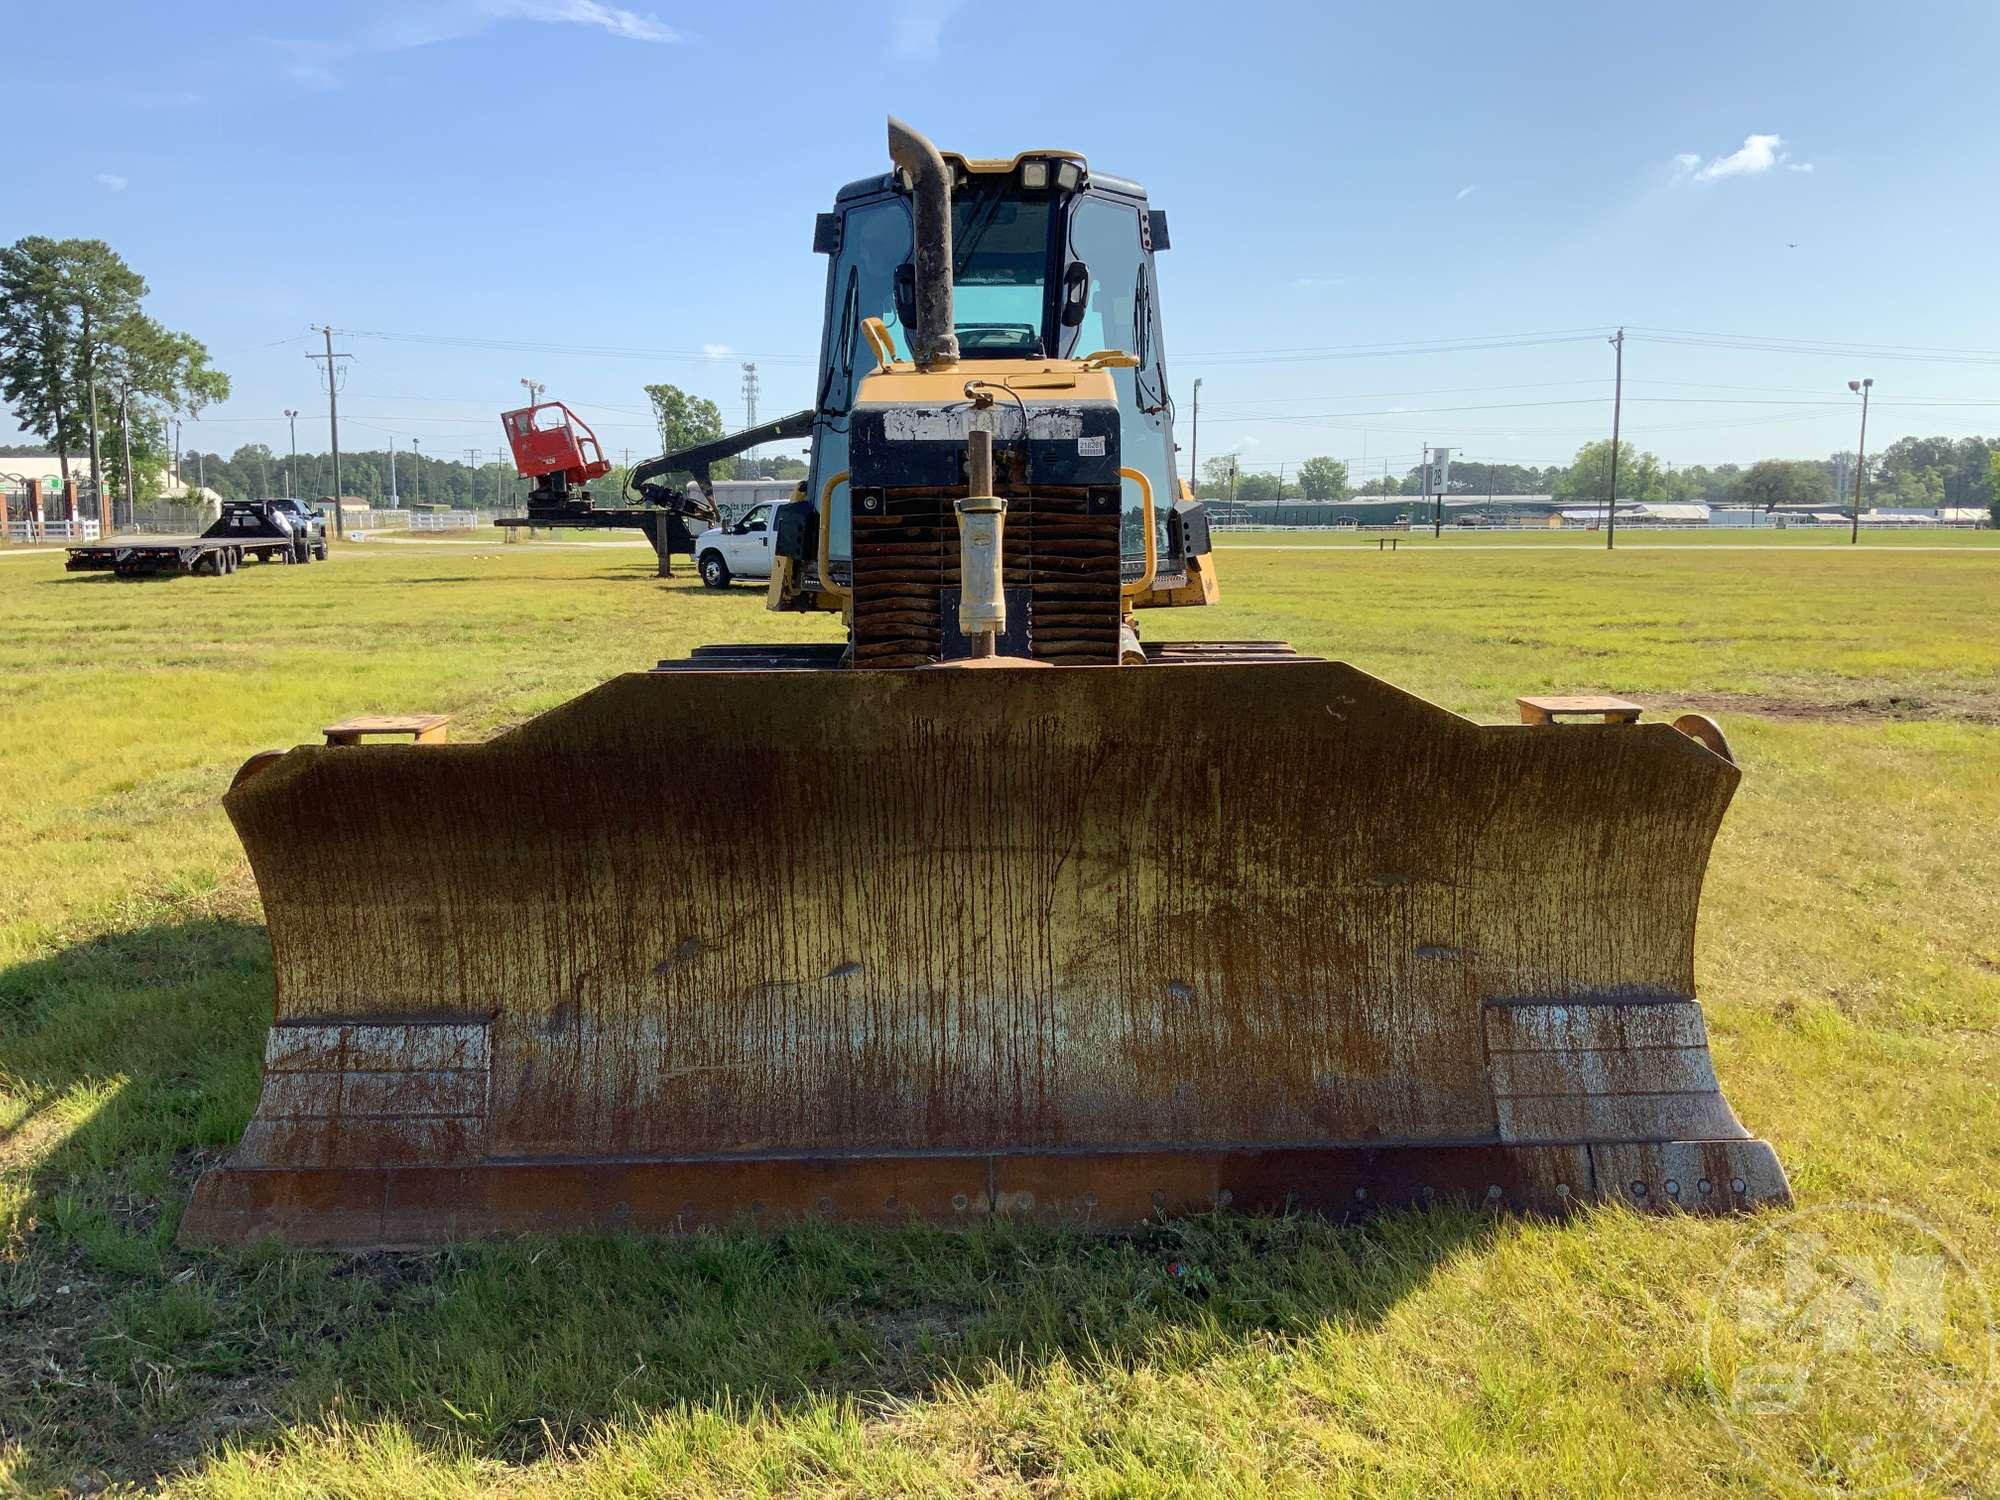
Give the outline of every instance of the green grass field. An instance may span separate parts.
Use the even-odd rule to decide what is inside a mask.
[[[1001,1224],[978,1232],[800,1227],[771,1238],[724,1232],[683,1241],[523,1240],[417,1255],[182,1254],[172,1240],[193,1176],[235,1141],[254,1103],[272,977],[254,889],[217,799],[240,760],[352,712],[448,710],[460,735],[484,737],[604,679],[710,640],[826,637],[830,622],[764,615],[758,592],[659,582],[638,547],[349,545],[327,565],[148,583],[65,577],[56,556],[0,555],[0,1492],[45,1495],[125,1486],[212,1497],[845,1493],[1771,1494],[1903,1484],[1940,1497],[2000,1494],[2000,1422],[1986,1403],[1995,1371],[1969,1278],[1953,1273],[1933,1336],[1840,1339],[1801,1402],[1732,1428],[1715,1398],[1743,1351],[1705,1339],[1730,1263],[1767,1221],[1659,1219],[1607,1208],[1556,1225],[1444,1210],[1341,1229],[1293,1219],[1180,1221],[1120,1239]],[[1777,1145],[1802,1207],[1887,1203],[1931,1225],[2000,1296],[2000,536],[1729,539],[1736,547],[1635,533],[1620,551],[1479,537],[1377,552],[1372,537],[1231,536],[1222,540],[1223,608],[1148,615],[1158,637],[1287,637],[1481,719],[1511,718],[1515,693],[1605,690],[1718,716],[1746,773],[1710,868],[1698,966],[1719,1072],[1744,1122]],[[1884,1216],[1842,1207],[1818,1219],[1825,1252],[1875,1266],[1907,1244]]]

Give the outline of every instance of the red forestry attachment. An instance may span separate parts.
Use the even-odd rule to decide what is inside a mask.
[[[502,413],[502,420],[519,474],[538,481],[561,475],[566,486],[580,486],[612,471],[592,430],[562,402],[548,402]]]

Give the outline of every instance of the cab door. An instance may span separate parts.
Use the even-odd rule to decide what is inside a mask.
[[[752,508],[729,534],[725,548],[725,558],[733,574],[746,577],[768,577],[771,570],[771,529],[772,507],[768,502]]]

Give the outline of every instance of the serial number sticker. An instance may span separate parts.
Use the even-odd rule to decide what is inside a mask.
[[[1080,457],[1104,457],[1106,452],[1106,438],[1102,435],[1077,438],[1077,452]]]

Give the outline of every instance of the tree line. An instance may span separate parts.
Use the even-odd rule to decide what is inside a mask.
[[[350,451],[343,446],[340,477],[342,493],[383,508],[392,505],[465,509],[517,507],[525,503],[533,483],[520,477],[510,459],[474,464],[408,450],[365,449]],[[331,458],[323,453],[279,454],[263,443],[247,443],[227,455],[190,449],[180,455],[178,479],[190,487],[202,486],[227,499],[274,497],[289,493],[312,499],[334,494]],[[725,434],[718,405],[663,383],[643,387],[654,412],[662,452],[684,449]],[[788,457],[725,460],[712,465],[711,478],[800,478],[806,473],[805,463]],[[590,489],[606,504],[625,494],[629,468],[615,464],[610,474],[591,483]],[[665,476],[668,483],[684,482],[685,473]]]
[[[1840,509],[1853,504],[1855,455],[1851,450],[1818,459],[1766,459],[1747,465],[1667,465],[1629,441],[1618,445],[1618,499],[1654,503],[1693,502],[1762,508],[1809,505]],[[1984,508],[2000,523],[2000,438],[1905,437],[1867,459],[1863,499],[1868,508]],[[1255,505],[1293,499],[1325,502],[1372,496],[1419,496],[1425,492],[1422,465],[1350,483],[1347,464],[1325,456],[1306,459],[1289,475],[1244,469],[1236,457],[1226,455],[1204,461],[1197,488],[1201,498]],[[1571,505],[1599,504],[1609,495],[1611,443],[1607,439],[1582,446],[1569,464],[1546,467],[1453,460],[1449,472],[1448,493],[1466,496],[1548,495]]]
[[[61,478],[68,482],[72,455],[92,455],[94,473],[122,488],[128,448],[134,475],[149,481],[167,452],[167,424],[176,416],[190,416],[230,395],[229,378],[209,364],[207,347],[190,335],[168,329],[144,310],[147,282],[103,241],[28,236],[0,250],[0,393],[22,429],[40,437],[57,456]]]
[[[393,501],[404,508],[488,509],[524,505],[532,484],[519,476],[510,460],[474,464],[398,449],[394,455],[392,491],[390,454],[384,449],[349,451],[343,443],[340,466],[343,494],[386,509]],[[187,449],[180,457],[180,477],[188,487],[203,486],[225,499],[255,499],[293,494],[313,500],[334,494],[332,463],[328,453],[300,452],[295,466],[289,454],[275,452],[263,443],[247,443],[228,454]],[[712,478],[802,478],[807,466],[795,458],[784,457],[736,463],[734,475],[721,463]],[[625,490],[626,466],[615,464],[610,474],[588,486],[601,503],[612,504]]]
[[[1812,505],[1841,510],[1853,503],[1852,452],[1817,460],[1771,459],[1749,464],[1667,466],[1627,441],[1619,446],[1619,499],[1756,507]],[[1865,504],[1884,508],[1995,507],[2000,504],[2000,438],[1910,438],[1899,440],[1869,459]],[[1200,497],[1249,505],[1290,500],[1329,502],[1368,496],[1421,496],[1421,468],[1350,484],[1346,464],[1331,458],[1308,459],[1287,475],[1281,490],[1277,473],[1232,468],[1228,456],[1204,461]],[[331,460],[323,453],[300,453],[296,464],[262,443],[249,443],[227,455],[190,450],[182,455],[180,477],[191,487],[198,482],[226,498],[253,498],[286,494],[288,470],[293,493],[313,498],[332,494]],[[1584,445],[1570,465],[1547,467],[1455,461],[1450,470],[1450,494],[1462,496],[1550,495],[1569,506],[1601,503],[1608,491],[1610,444],[1606,441]],[[505,461],[478,465],[399,450],[394,461],[400,504],[482,508],[524,503],[530,485]],[[722,434],[714,402],[654,400],[661,417],[661,450],[679,449]],[[342,480],[345,493],[385,506],[391,500],[389,454],[381,450],[342,451]],[[719,462],[711,477],[802,479],[807,465],[793,456]],[[626,470],[621,465],[590,487],[605,500],[623,494]],[[674,387],[647,386],[649,397]]]

